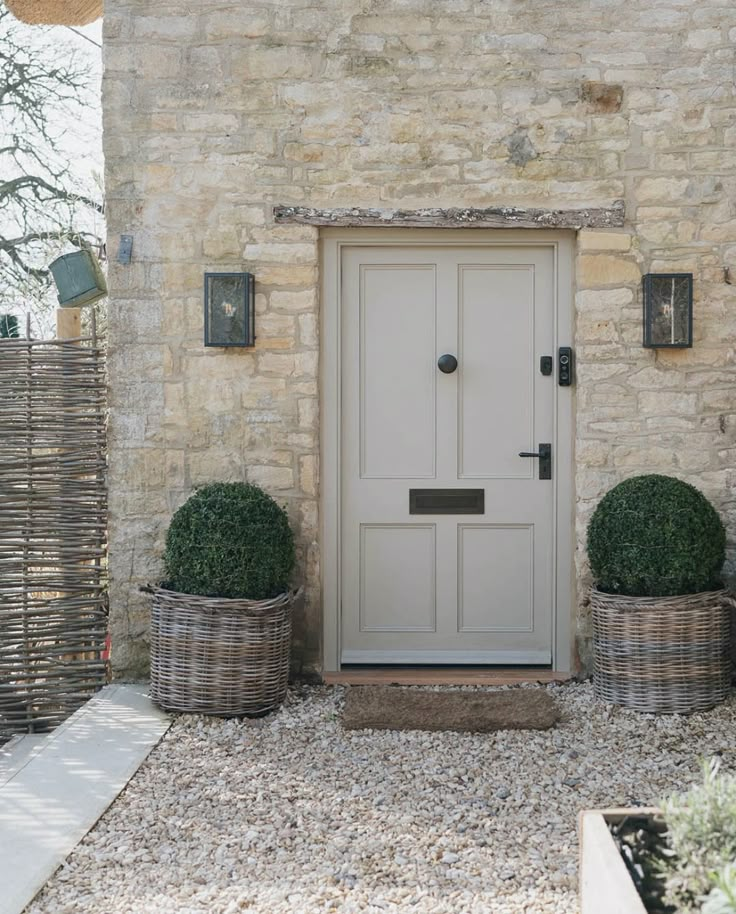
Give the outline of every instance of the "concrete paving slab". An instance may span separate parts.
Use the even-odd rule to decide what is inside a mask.
[[[119,794],[169,727],[170,719],[150,702],[146,687],[141,685],[114,684],[106,687],[30,752],[23,763],[6,766],[6,781],[0,783],[0,914],[20,914],[44,884]]]
[[[32,757],[44,744],[51,734],[20,734],[14,736],[6,743],[0,747],[0,788],[9,781]]]

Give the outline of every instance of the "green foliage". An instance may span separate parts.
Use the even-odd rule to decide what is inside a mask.
[[[182,593],[231,598],[267,599],[287,590],[295,559],[293,535],[285,511],[267,494],[257,486],[243,483],[216,483],[201,488],[175,513],[168,531],[164,558],[168,577],[168,587]]]
[[[721,900],[728,899],[728,895],[736,886],[733,870],[728,868],[736,858],[736,778],[719,774],[719,762],[705,763],[703,783],[695,786],[685,793],[672,796],[661,804],[667,828],[668,842],[674,854],[667,878],[667,899],[679,911],[698,911],[703,898],[709,894],[710,914],[720,909],[715,906]],[[718,894],[712,893],[713,888],[718,888]],[[724,908],[724,914],[732,909]]]
[[[702,909],[702,914],[736,914],[736,864],[729,864],[715,876],[715,887],[708,896]]]
[[[18,317],[10,314],[0,314],[0,339],[5,338],[19,338]]]
[[[635,477],[622,482],[607,493],[598,505],[588,527],[588,552],[592,571],[598,587],[604,591],[635,596],[663,596],[694,593],[716,589],[721,586],[720,575],[725,558],[725,531],[717,512],[703,494],[691,485],[671,477],[653,474]]]

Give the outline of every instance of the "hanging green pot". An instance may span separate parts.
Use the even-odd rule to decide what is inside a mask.
[[[58,291],[58,300],[61,307],[79,307],[93,302],[107,295],[106,281],[96,257],[89,250],[80,250],[60,256],[49,267]]]

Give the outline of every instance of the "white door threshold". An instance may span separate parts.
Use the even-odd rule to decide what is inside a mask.
[[[26,744],[25,739],[6,744],[0,780],[0,898],[0,914],[20,914],[59,866],[120,793],[170,725],[170,719],[151,703],[144,685],[113,684],[104,688],[82,708],[40,742],[36,736]]]

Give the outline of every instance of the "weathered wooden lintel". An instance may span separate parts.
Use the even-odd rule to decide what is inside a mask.
[[[311,207],[278,205],[272,208],[276,224],[306,224],[316,226],[343,227],[496,228],[541,228],[560,229],[615,228],[624,226],[625,209],[623,200],[616,200],[611,206],[574,209],[546,209],[507,207],[469,208],[430,208],[413,210],[395,209],[349,208],[320,209]]]

